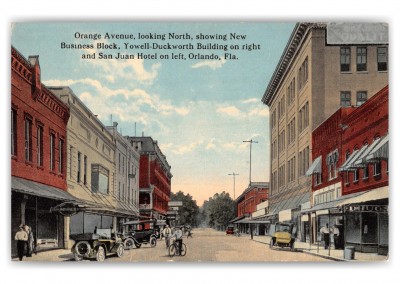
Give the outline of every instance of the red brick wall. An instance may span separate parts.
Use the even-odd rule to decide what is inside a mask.
[[[256,206],[260,203],[264,201],[268,198],[268,189],[264,188],[254,188],[245,194],[243,200],[238,203],[237,208],[238,208],[237,213],[237,217],[240,217],[247,213],[251,214],[252,213],[256,211]]]
[[[69,116],[69,109],[42,85],[40,90],[33,88],[33,70],[24,58],[14,49],[12,50],[11,87],[11,98],[12,108],[17,112],[16,123],[17,140],[16,145],[16,155],[11,158],[11,175],[29,180],[56,187],[65,190],[67,189],[66,178],[67,163],[66,140],[66,129]],[[31,145],[32,149],[32,162],[25,161],[25,116],[32,118],[32,141]],[[37,153],[37,133],[36,129],[39,124],[43,127],[43,166],[38,166]],[[55,171],[50,171],[50,133],[55,133]],[[64,141],[63,154],[63,173],[59,173],[58,169],[59,155],[59,141],[60,137]]]
[[[149,157],[146,155],[141,155],[140,158],[139,180],[139,187],[142,188],[149,188],[149,165]]]

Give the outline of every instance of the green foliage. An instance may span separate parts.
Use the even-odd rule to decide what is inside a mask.
[[[217,193],[211,198],[207,201],[205,201],[202,210],[204,213],[207,222],[210,227],[218,229],[224,229],[229,223],[229,221],[235,218],[235,203],[233,199],[228,195],[230,194],[223,191],[221,194]]]
[[[183,205],[179,208],[178,215],[178,222],[182,225],[189,225],[193,227],[197,227],[198,226],[198,222],[199,208],[192,196],[188,194],[185,195],[182,191],[180,191],[176,193],[171,193],[171,201],[182,201]]]

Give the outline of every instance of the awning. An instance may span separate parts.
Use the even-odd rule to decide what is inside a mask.
[[[354,162],[353,167],[358,167],[360,168],[365,167],[366,163],[366,157],[374,150],[381,140],[382,139],[375,139],[373,143],[370,145],[368,147],[364,153],[358,157],[358,159]]]
[[[360,194],[359,195],[352,198],[349,198],[340,203],[338,203],[338,206],[340,206],[348,204],[354,204],[383,199],[389,198],[388,186],[383,186],[385,187],[382,187],[367,191]]]
[[[358,160],[361,155],[367,150],[368,146],[369,145],[365,145],[360,149],[362,150],[355,150],[346,161],[339,170],[340,171],[351,171],[355,169],[354,164],[355,161]]]
[[[249,218],[245,218],[241,220],[240,220],[234,223],[239,224],[239,223],[242,224],[266,224],[271,222],[268,220],[257,220]]]
[[[316,173],[321,173],[321,164],[322,156],[319,156],[314,160],[312,164],[307,171],[306,174],[307,175],[309,176]]]
[[[246,217],[247,216],[239,216],[241,217],[237,217],[231,220],[230,219],[230,223],[237,223],[237,221],[238,221]]]
[[[45,198],[53,199],[61,201],[76,201],[77,199],[66,191],[55,187],[28,180],[22,178],[11,176],[11,188],[13,191]]]
[[[387,136],[383,137],[376,147],[372,150],[366,158],[366,161],[371,163],[372,162],[376,162],[382,160],[388,160],[389,156],[389,135],[385,135]]]

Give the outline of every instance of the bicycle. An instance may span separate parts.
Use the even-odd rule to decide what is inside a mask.
[[[186,245],[182,242],[182,245],[180,255],[179,252],[179,248],[178,243],[174,240],[172,244],[168,247],[168,253],[170,257],[181,255],[179,256],[185,256],[187,251],[187,249]]]

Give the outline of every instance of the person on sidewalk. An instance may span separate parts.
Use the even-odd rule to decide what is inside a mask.
[[[24,228],[28,236],[27,243],[27,248],[26,257],[32,257],[32,255],[35,251],[34,237],[32,231],[31,227],[30,227],[27,225],[25,225]]]
[[[322,238],[323,236],[324,244],[324,248],[328,250],[329,244],[330,231],[329,226],[327,222],[326,226],[321,228],[320,231]]]
[[[172,233],[170,228],[169,225],[166,225],[162,233],[165,238],[166,249],[167,247],[167,250],[170,244],[170,236]]]
[[[332,229],[333,236],[334,240],[334,245],[335,249],[339,249],[340,248],[339,241],[340,243],[339,238],[340,233],[337,225],[335,224]]]
[[[28,239],[28,235],[26,231],[24,230],[24,226],[22,223],[19,227],[19,231],[17,232],[15,236],[15,240],[17,241],[17,250],[18,256],[20,261],[22,261],[24,255],[24,251],[27,244]]]

